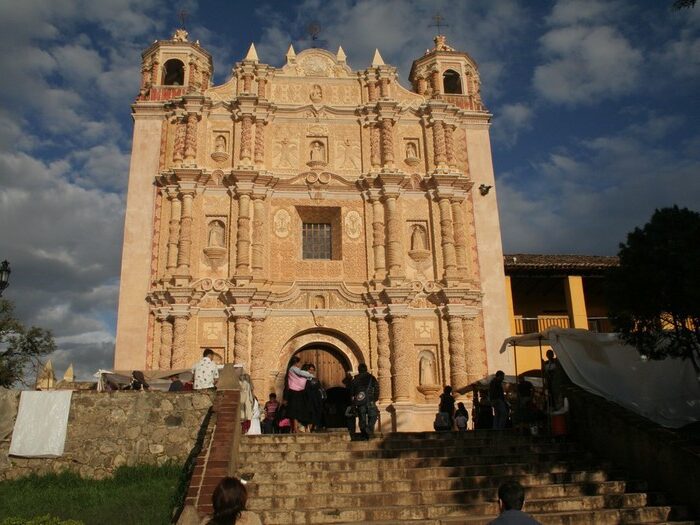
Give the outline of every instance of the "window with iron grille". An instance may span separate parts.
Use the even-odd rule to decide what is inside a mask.
[[[330,223],[303,223],[302,235],[303,247],[303,259],[321,259],[330,260],[332,257],[332,231]]]

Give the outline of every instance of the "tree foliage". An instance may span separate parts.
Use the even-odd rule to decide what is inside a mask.
[[[0,299],[0,387],[10,387],[19,382],[25,384],[25,373],[29,365],[38,364],[40,357],[55,351],[55,344],[51,332],[34,326],[27,328],[15,317],[13,304],[8,300]]]
[[[636,347],[642,355],[655,359],[673,356],[691,360],[696,371],[700,374],[700,214],[685,208],[674,207],[655,210],[650,222],[628,234],[626,243],[620,244],[620,266],[611,271],[608,277],[608,303],[612,322],[624,341]]]

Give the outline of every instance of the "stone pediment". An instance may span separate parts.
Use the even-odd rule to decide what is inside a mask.
[[[281,69],[283,75],[299,77],[305,77],[346,78],[352,76],[352,71],[345,63],[338,60],[337,56],[325,50],[319,49],[307,49],[292,57],[288,56],[288,62]]]

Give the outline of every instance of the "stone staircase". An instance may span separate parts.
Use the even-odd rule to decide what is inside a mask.
[[[244,436],[240,445],[239,475],[254,475],[249,485],[248,509],[259,514],[265,525],[288,524],[330,524],[357,523],[382,525],[399,524],[486,524],[498,514],[496,489],[504,480],[516,478],[526,489],[525,509],[544,524],[692,524],[685,507],[669,504],[663,495],[647,492],[646,483],[626,479],[609,464],[599,461],[574,442],[553,442],[550,438],[519,436],[509,432],[480,431],[464,433],[389,433],[367,442],[350,441],[346,433]]]

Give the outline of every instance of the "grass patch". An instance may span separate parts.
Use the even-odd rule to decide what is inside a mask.
[[[50,515],[66,520],[77,520],[89,525],[169,525],[182,465],[168,464],[160,467],[153,466],[119,467],[112,478],[97,481],[85,479],[74,473],[67,472],[42,476],[33,475],[15,480],[0,482],[0,523],[7,518],[16,517],[28,519],[37,516]]]

